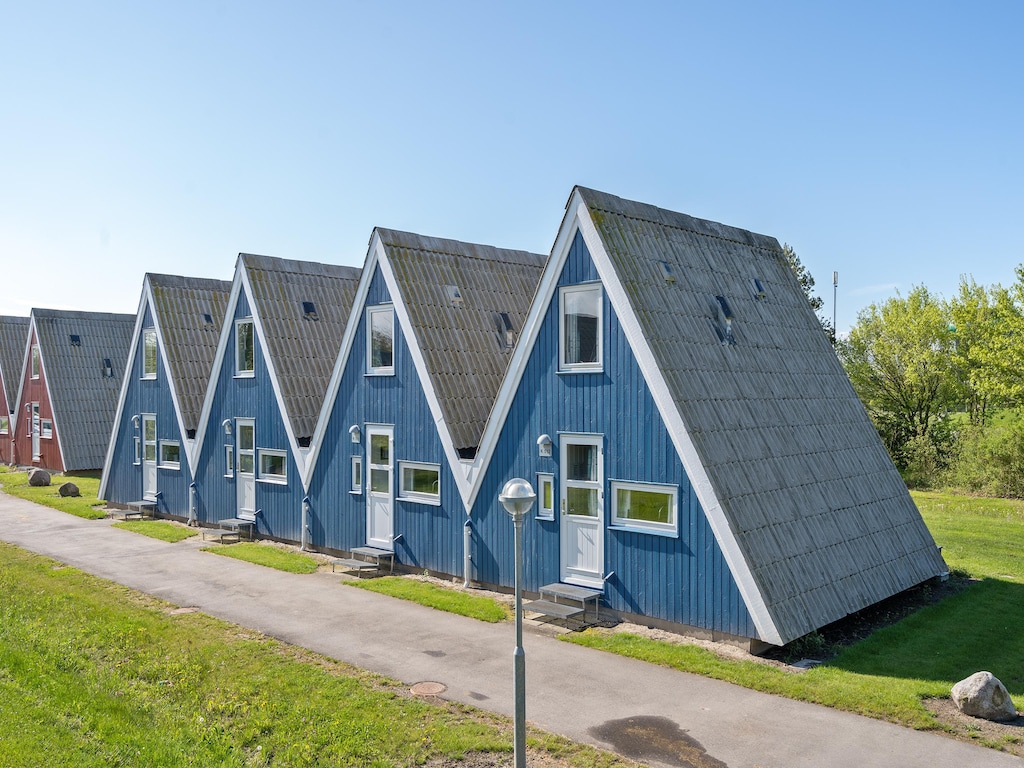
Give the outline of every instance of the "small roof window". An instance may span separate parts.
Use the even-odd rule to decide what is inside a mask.
[[[213,327],[214,323],[211,313],[206,313],[202,313],[202,317],[205,325],[209,327]]]
[[[70,345],[72,346],[81,347],[81,336],[78,334],[70,334],[69,337],[70,341]]]
[[[751,278],[751,288],[755,299],[762,300],[766,299],[767,295],[765,288],[761,281],[757,278]]]
[[[494,318],[499,344],[505,351],[510,350],[514,347],[516,340],[516,334],[510,317],[507,312],[494,313]]]
[[[445,285],[445,292],[451,305],[457,307],[463,307],[463,298],[457,285]]]
[[[308,320],[315,321],[319,319],[315,304],[313,301],[302,301],[303,317]]]
[[[677,282],[672,270],[672,266],[668,262],[660,261],[659,264],[660,269],[665,282],[671,284]]]
[[[103,358],[103,367],[102,369],[104,378],[113,378],[113,373],[111,359],[109,358]]]

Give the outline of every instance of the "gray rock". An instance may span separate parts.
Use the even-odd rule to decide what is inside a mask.
[[[1000,680],[989,672],[983,670],[955,684],[952,689],[952,699],[959,710],[968,715],[994,721],[1004,721],[1016,718],[1017,712],[1008,692]]]
[[[74,483],[69,481],[61,485],[58,490],[61,497],[80,497],[80,488]]]
[[[46,470],[39,468],[32,468],[28,474],[28,481],[30,486],[39,487],[49,486],[51,482],[51,476]]]

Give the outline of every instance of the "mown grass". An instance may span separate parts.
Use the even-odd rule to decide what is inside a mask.
[[[164,603],[5,544],[0,544],[0,707],[0,765],[8,767],[86,768],[116,766],[200,766],[211,768],[253,766],[393,766],[457,760],[472,752],[510,753],[510,727],[503,719],[460,705],[411,699],[402,685],[196,613],[172,614]],[[626,765],[605,754],[545,734],[531,736],[531,746],[568,755],[567,765]]]
[[[116,523],[111,526],[171,543],[175,543],[197,535],[197,531],[165,521],[153,520],[130,520]]]
[[[351,581],[344,582],[352,586],[410,601],[432,608],[492,623],[502,622],[510,618],[511,613],[507,606],[491,598],[466,593],[411,578],[392,576],[369,580]]]
[[[933,493],[914,493],[914,497],[949,566],[978,579],[975,584],[937,604],[929,606],[843,650],[825,664],[800,674],[757,662],[728,660],[698,647],[665,642],[597,629],[562,637],[568,641],[735,683],[749,688],[850,711],[920,729],[940,728],[937,718],[922,704],[924,698],[948,696],[953,683],[979,670],[990,670],[1004,682],[1019,709],[1024,705],[1024,593],[1024,563],[1020,543],[1024,538],[1024,505],[1017,501],[971,498]]]
[[[283,549],[272,545],[253,542],[242,542],[230,545],[221,545],[206,547],[202,550],[291,573],[302,574],[315,573],[318,569],[319,565],[316,560],[304,554]]]
[[[103,519],[107,513],[96,507],[105,503],[97,498],[99,478],[86,476],[65,477],[58,475],[52,475],[51,486],[38,487],[28,486],[28,472],[15,472],[3,466],[0,470],[0,483],[4,491],[14,496],[59,510],[86,519]],[[58,490],[59,486],[69,480],[80,488],[81,497],[60,497]]]

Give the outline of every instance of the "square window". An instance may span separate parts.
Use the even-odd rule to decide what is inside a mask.
[[[7,434],[9,431],[9,417],[5,415],[0,415],[0,434]]]
[[[601,329],[602,323],[602,290],[599,284],[565,287],[561,289],[560,300],[561,307],[560,320],[560,371],[588,371],[601,370],[602,364],[601,352],[602,348]]]
[[[362,456],[353,456],[351,460],[351,483],[350,492],[358,494],[362,492]]]
[[[287,452],[279,450],[261,449],[258,451],[259,459],[259,476],[261,480],[277,482],[285,482],[287,479],[286,473],[287,469]]]
[[[537,473],[537,480],[538,495],[537,504],[537,519],[546,520],[551,520],[555,519],[554,510],[554,475],[547,473]]]
[[[155,379],[157,375],[157,341],[155,328],[148,328],[143,330],[143,364],[142,379]]]
[[[235,337],[236,347],[236,375],[244,377],[254,375],[255,342],[254,325],[252,318],[236,320],[236,333]]]
[[[399,462],[400,473],[399,494],[399,499],[412,500],[436,504],[440,504],[439,488],[440,466],[435,464],[428,464],[408,462]]]
[[[159,465],[164,468],[173,469],[180,469],[180,443],[177,441],[160,441],[159,446]]]
[[[393,345],[394,323],[393,308],[389,306],[368,308],[367,313],[367,373],[377,375],[390,375],[394,374]]]
[[[48,419],[41,419],[41,425],[40,434],[42,438],[52,438],[53,434],[53,427],[52,420]]]
[[[632,529],[665,535],[676,535],[678,530],[677,513],[678,486],[620,481],[611,481],[612,513],[611,527]]]

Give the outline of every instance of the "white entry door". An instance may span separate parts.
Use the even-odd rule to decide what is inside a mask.
[[[368,465],[367,520],[367,545],[391,551],[393,544],[393,426],[367,426]]]
[[[143,498],[152,501],[156,501],[157,487],[157,445],[156,416],[152,414],[143,414],[142,422],[143,449],[142,454],[143,480]]]
[[[253,419],[237,418],[236,423],[236,433],[237,465],[236,480],[237,518],[255,521],[256,508],[255,497],[255,425]]]
[[[41,456],[40,435],[41,431],[40,410],[39,402],[31,402],[31,425],[32,457],[33,461],[38,461]]]
[[[561,581],[596,588],[603,588],[603,570],[604,490],[602,437],[591,435],[564,435],[560,437],[561,493],[560,542]]]

